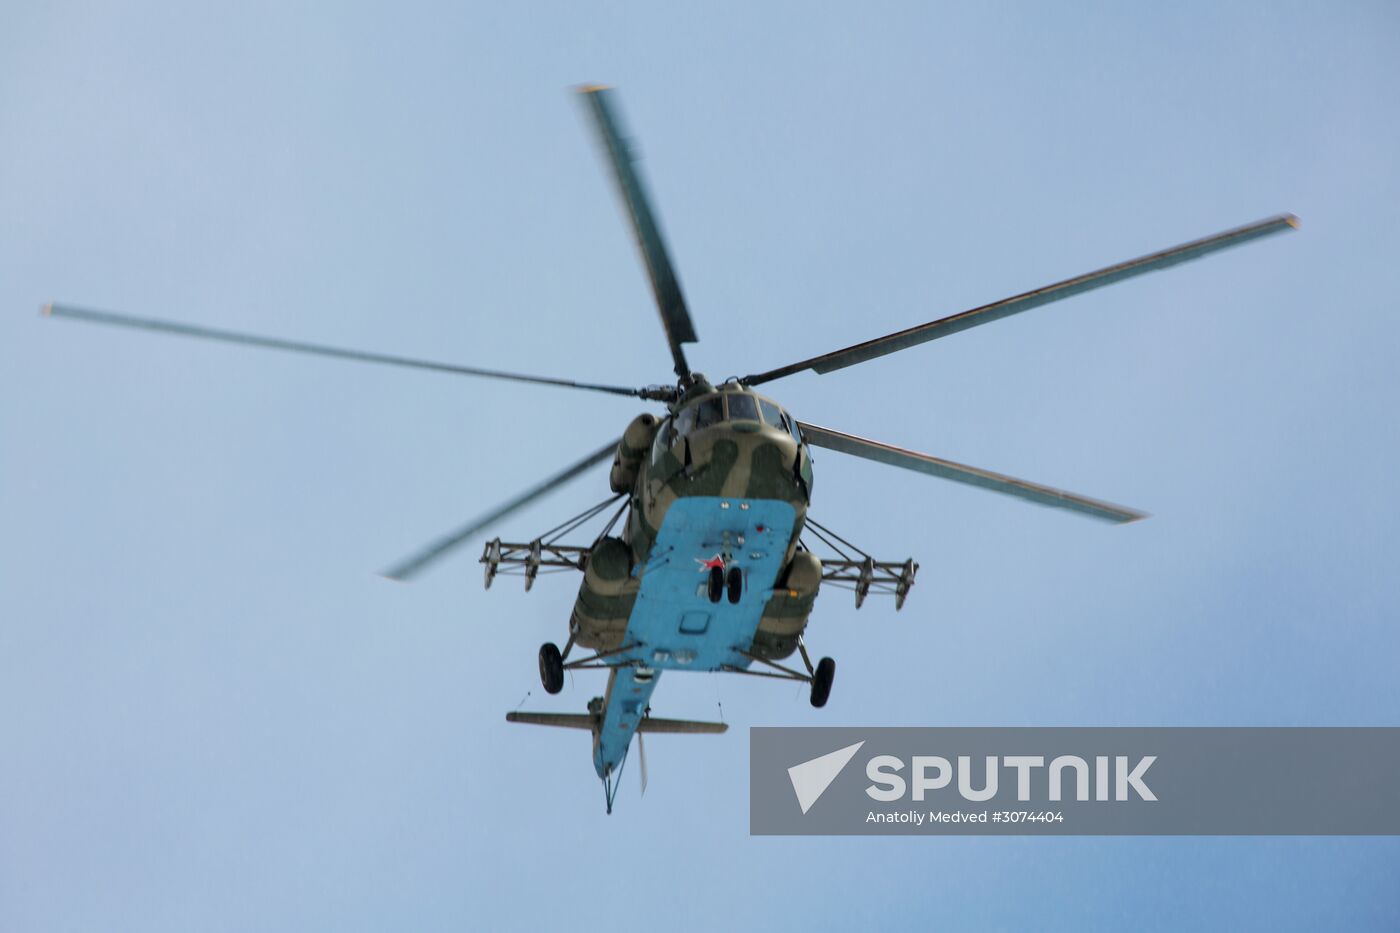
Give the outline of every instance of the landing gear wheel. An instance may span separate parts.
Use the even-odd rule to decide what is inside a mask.
[[[562,657],[559,648],[553,643],[545,643],[540,647],[538,659],[541,683],[546,691],[551,694],[558,694],[562,689],[564,681],[564,674]]]
[[[743,574],[741,570],[738,566],[732,566],[729,570],[727,576],[727,596],[730,604],[738,604],[742,596],[743,586]]]
[[[810,701],[812,706],[818,708],[824,707],[830,695],[835,671],[835,661],[829,657],[823,657],[817,665],[812,679]]]
[[[710,568],[708,579],[707,593],[709,600],[713,603],[718,603],[722,597],[724,589],[724,572],[721,567],[716,566]]]

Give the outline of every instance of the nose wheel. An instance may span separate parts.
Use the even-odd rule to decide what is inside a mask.
[[[562,690],[564,681],[563,659],[559,648],[553,643],[545,643],[540,647],[538,659],[541,683],[546,691],[551,694],[557,694]]]
[[[708,570],[707,589],[707,596],[712,603],[719,603],[723,596],[725,587],[725,575],[722,566],[713,566]]]
[[[737,566],[731,566],[727,573],[727,596],[729,604],[738,604],[742,596],[744,578],[741,569]]]
[[[729,604],[738,604],[742,599],[744,584],[744,576],[741,568],[735,565],[723,566],[716,558],[716,563],[709,568],[707,579],[707,597],[713,603],[718,603],[727,596]]]

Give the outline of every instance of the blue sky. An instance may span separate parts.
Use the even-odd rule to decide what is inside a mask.
[[[1400,176],[1400,19],[1390,4],[986,5],[519,5],[514,7],[52,3],[0,9],[0,828],[0,929],[266,930],[805,927],[1392,928],[1400,925],[1400,842],[1388,838],[753,839],[747,835],[748,725],[1400,725],[1396,373]],[[603,681],[580,673],[558,698],[537,688],[534,649],[564,636],[574,581],[482,591],[472,549],[409,587],[385,583],[373,571],[616,434],[640,407],[625,400],[262,353],[39,319],[51,299],[334,344],[626,384],[663,381],[669,369],[662,333],[602,163],[568,87],[591,80],[618,85],[700,334],[691,362],[716,379],[771,367],[1288,209],[1304,229],[836,374],[795,376],[772,389],[800,418],[1142,508],[1155,517],[1120,529],[831,454],[817,456],[814,517],[883,556],[921,560],[920,583],[903,612],[823,594],[807,638],[841,665],[830,706],[816,712],[796,687],[715,677],[667,677],[652,704],[660,716],[726,717],[725,738],[656,737],[645,798],[631,784],[607,818],[584,735],[506,726],[515,706],[580,711]],[[602,469],[499,529],[527,538],[603,497]]]

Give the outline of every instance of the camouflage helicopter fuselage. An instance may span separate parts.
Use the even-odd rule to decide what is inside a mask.
[[[813,553],[798,547],[812,488],[811,456],[795,421],[776,404],[733,382],[715,388],[698,375],[664,419],[645,413],[632,420],[618,446],[610,477],[613,491],[630,493],[629,517],[619,537],[601,537],[592,548],[570,622],[570,637],[580,646],[608,654],[613,670],[601,708],[594,758],[600,776],[620,764],[662,670],[745,670],[755,658],[770,660],[786,657],[796,649],[821,583],[821,563]],[[737,591],[727,585],[717,601],[709,577],[717,569],[742,579]]]

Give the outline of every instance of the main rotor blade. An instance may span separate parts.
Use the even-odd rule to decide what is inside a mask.
[[[1149,272],[1162,269],[1259,238],[1297,228],[1300,222],[1292,214],[1284,214],[1269,219],[1163,250],[911,328],[786,366],[743,378],[741,382],[747,385],[756,385],[810,369],[822,374],[853,365],[984,324]]]
[[[676,374],[684,379],[690,373],[681,345],[698,341],[678,280],[636,164],[638,160],[629,140],[625,138],[612,91],[606,87],[593,85],[578,88],[586,102],[597,133],[611,164],[618,190],[631,220],[633,229],[654,293],[661,319],[673,357]]]
[[[471,538],[474,534],[579,476],[590,467],[611,457],[616,451],[619,441],[613,440],[581,460],[457,530],[445,535],[411,557],[383,572],[383,576],[393,580],[404,581],[415,575],[428,565]]]
[[[351,350],[160,320],[50,303],[42,309],[42,313],[49,316],[197,338],[328,357],[466,375],[587,390],[634,397],[645,397],[645,390],[581,382],[557,378],[522,374],[414,359],[391,355]]]
[[[809,444],[1013,496],[1042,505],[1064,509],[1113,523],[1126,523],[1148,517],[1146,513],[1008,476],[984,470],[803,422],[798,422],[803,436]]]

